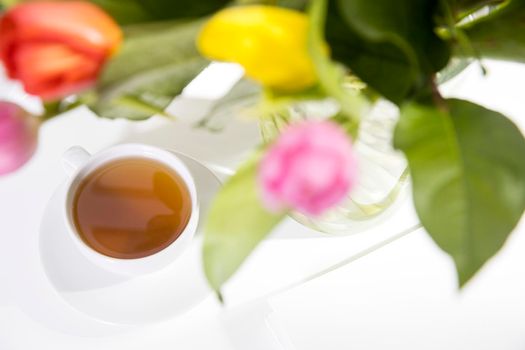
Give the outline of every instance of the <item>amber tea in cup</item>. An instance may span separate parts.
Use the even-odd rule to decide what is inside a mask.
[[[192,213],[192,200],[184,180],[175,171],[159,161],[146,158],[137,157],[117,159],[102,165],[82,179],[73,198],[72,217],[79,236],[86,245],[105,256],[121,259],[136,259],[146,257],[159,252],[174,242],[185,229]]]

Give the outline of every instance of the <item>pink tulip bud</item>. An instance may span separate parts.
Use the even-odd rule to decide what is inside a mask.
[[[16,170],[26,163],[31,157],[36,149],[38,132],[39,121],[35,118],[16,105],[12,103],[0,101],[0,175],[10,173]]]
[[[356,158],[352,152],[352,145],[348,136],[337,124],[326,121],[313,121],[294,125],[285,130],[269,150],[260,164],[258,181],[261,188],[262,199],[269,210],[276,211],[291,209],[313,216],[319,215],[340,202],[348,193],[356,182],[357,168]]]

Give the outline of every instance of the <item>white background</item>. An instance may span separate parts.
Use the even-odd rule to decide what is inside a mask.
[[[293,239],[274,239],[264,242],[225,289],[228,306],[223,310],[212,295],[192,311],[171,320],[145,327],[113,331],[103,336],[67,334],[40,320],[75,313],[64,305],[57,309],[42,307],[50,293],[41,286],[46,285],[28,272],[38,270],[39,259],[35,249],[39,224],[47,201],[63,178],[60,162],[61,154],[70,146],[79,144],[93,152],[122,141],[138,141],[156,144],[193,155],[217,170],[235,164],[244,156],[243,151],[258,142],[258,134],[254,123],[235,121],[221,135],[193,129],[190,123],[204,103],[193,97],[208,93],[202,85],[192,87],[185,99],[178,100],[173,108],[182,118],[175,123],[158,118],[138,123],[99,119],[83,109],[62,116],[44,125],[37,154],[28,165],[16,174],[0,179],[0,350],[65,349],[132,350],[137,349],[296,349],[300,350],[321,349],[516,349],[525,350],[525,222],[521,224],[501,251],[462,292],[457,291],[455,274],[451,260],[437,248],[423,230],[412,233],[331,273],[266,298],[261,297],[357,253],[415,223],[410,201],[390,220],[368,232],[341,238],[323,238],[291,221],[280,226],[277,235],[301,236]],[[467,98],[504,113],[525,129],[525,96],[522,84],[525,79],[525,68],[519,65],[487,62],[488,75],[482,78],[476,65],[445,87],[444,92]],[[21,95],[18,87],[4,84],[1,93],[4,98],[21,99],[30,104],[35,103]],[[224,83],[224,74],[206,79],[206,86]],[[27,295],[36,295],[40,296],[29,300]],[[54,295],[59,306],[60,295]]]

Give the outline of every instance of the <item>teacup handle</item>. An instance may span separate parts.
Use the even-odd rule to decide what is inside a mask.
[[[85,149],[79,146],[75,146],[68,149],[63,155],[62,160],[63,166],[67,176],[71,176],[92,156]]]

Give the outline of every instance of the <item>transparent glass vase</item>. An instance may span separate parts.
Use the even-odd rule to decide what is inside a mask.
[[[363,110],[357,138],[354,142],[354,149],[359,161],[359,176],[357,185],[348,197],[336,207],[318,217],[310,217],[297,213],[292,213],[291,217],[305,225],[319,231],[332,234],[344,235],[360,232],[385,220],[391,215],[406,196],[408,177],[407,165],[403,155],[392,147],[393,131],[399,117],[399,108],[385,99],[378,99]],[[197,126],[206,128],[215,133],[221,133],[235,120],[258,120],[259,130],[263,141],[268,143],[275,139],[289,124],[306,120],[324,120],[336,116],[339,111],[339,105],[332,99],[294,103],[289,107],[262,118],[258,114],[261,95],[260,89],[250,82],[242,80],[229,93],[218,101],[205,118],[199,121]],[[244,155],[251,152],[241,151]]]
[[[290,215],[300,223],[322,232],[334,234],[350,234],[359,232],[392,214],[397,206],[405,196],[408,178],[408,171],[405,159],[401,153],[393,149],[392,144],[393,131],[399,116],[399,110],[395,105],[385,100],[378,100],[370,105],[368,109],[363,113],[357,138],[354,142],[354,150],[359,160],[359,170],[358,183],[352,192],[338,205],[321,216],[313,217],[294,212]],[[285,113],[275,114],[271,117],[260,121],[260,129],[264,141],[271,142],[289,124],[305,120],[324,120],[336,115],[339,110],[338,104],[330,100],[299,103],[288,109]]]

